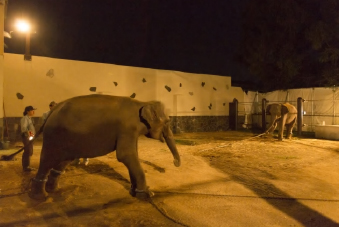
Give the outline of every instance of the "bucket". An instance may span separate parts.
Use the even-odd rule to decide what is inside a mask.
[[[9,149],[10,141],[1,141],[1,145],[2,149],[6,150]]]

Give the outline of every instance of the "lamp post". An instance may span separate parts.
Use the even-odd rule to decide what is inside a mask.
[[[26,34],[25,49],[24,60],[29,61],[33,60],[32,59],[32,57],[30,53],[30,37],[31,29],[30,24],[26,21],[22,20],[18,20],[16,24],[16,26],[17,30],[21,32]]]

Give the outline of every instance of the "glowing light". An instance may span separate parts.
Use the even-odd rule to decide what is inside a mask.
[[[18,20],[16,24],[16,29],[17,27],[18,31],[22,32],[26,32],[30,31],[31,28],[29,23],[26,21],[22,20]]]
[[[30,135],[29,140],[31,140],[35,137],[31,136]]]

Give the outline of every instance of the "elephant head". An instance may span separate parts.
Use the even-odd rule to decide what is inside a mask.
[[[141,108],[140,113],[141,120],[147,127],[147,133],[145,134],[148,138],[152,138],[157,139],[161,141],[165,141],[167,145],[171,151],[174,158],[174,165],[178,167],[180,164],[180,157],[176,147],[174,138],[172,132],[170,128],[170,121],[169,117],[165,113],[165,109],[163,103],[156,101],[152,101],[154,102],[149,102]]]
[[[266,109],[266,113],[269,114],[270,114],[278,118],[282,116],[281,115],[288,112],[287,108],[285,108],[287,107],[281,104],[269,104]]]
[[[276,128],[276,121],[281,118],[281,116],[287,113],[288,111],[287,107],[281,104],[269,104],[266,108],[266,114],[270,114],[271,116],[271,122],[267,130],[268,133]]]
[[[269,104],[266,108],[266,113],[271,115],[277,118],[279,118],[283,115],[288,114],[286,113],[296,114],[297,112],[296,108],[292,105],[288,103],[283,103],[285,104]]]

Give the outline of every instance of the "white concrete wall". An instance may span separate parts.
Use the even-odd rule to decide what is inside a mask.
[[[36,112],[35,116],[41,116],[43,112],[48,111],[48,106],[51,101],[59,102],[66,99],[76,96],[96,93],[121,96],[130,96],[134,93],[136,94],[135,99],[142,101],[158,100],[165,103],[169,115],[174,116],[209,116],[228,115],[228,107],[230,102],[235,98],[242,103],[244,99],[244,93],[241,88],[235,87],[231,87],[231,77],[200,74],[195,74],[173,71],[151,69],[89,62],[85,62],[50,58],[44,57],[32,56],[32,61],[24,61],[23,55],[11,54],[6,53],[4,59],[4,84],[3,88],[4,94],[3,98],[7,117],[21,117],[25,106],[31,105],[38,108]],[[17,97],[17,93],[23,94],[24,98],[19,100]],[[90,87],[96,87],[96,92],[89,91]],[[171,88],[170,92],[164,87],[167,86]],[[200,85],[205,82],[204,88]],[[195,106],[195,111],[190,110]],[[207,108],[212,104],[211,109]],[[117,87],[114,82],[118,83]]]
[[[4,83],[3,85],[4,79],[4,59],[3,55],[0,55],[0,100],[3,100],[4,90]],[[3,107],[4,106],[0,104],[0,118],[3,118],[4,114]],[[0,124],[0,127],[2,127],[2,121]]]
[[[243,99],[243,93],[241,88],[231,88],[231,78],[229,77],[208,75],[204,74],[195,74],[173,71],[157,70],[157,96],[159,100],[163,101],[170,110],[170,115],[177,116],[212,116],[229,115],[228,104],[230,101],[231,103],[234,98]],[[167,86],[172,90],[170,92],[164,88]],[[211,109],[208,107],[212,104]],[[204,86],[201,85],[205,82]]]
[[[0,100],[3,100],[3,88],[4,70],[4,37],[3,33],[4,29],[4,24],[5,14],[6,2],[3,0],[1,1],[0,2],[0,32],[1,36],[0,43]],[[0,118],[3,118],[4,113],[3,112],[3,105],[0,104]],[[2,120],[0,123],[0,127],[2,127]]]
[[[320,139],[339,140],[339,125],[319,125],[315,126],[315,137],[319,139]]]

